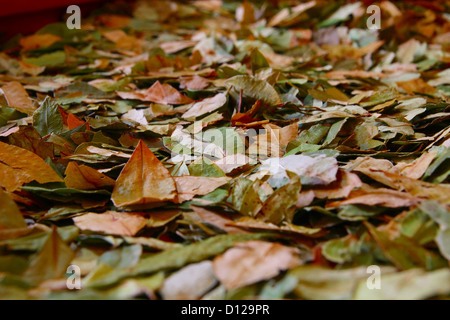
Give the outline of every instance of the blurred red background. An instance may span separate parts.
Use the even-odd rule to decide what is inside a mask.
[[[0,33],[9,38],[18,33],[26,34],[34,32],[46,25],[50,23],[60,21],[62,16],[66,13],[66,10],[69,5],[80,5],[82,16],[86,15],[93,10],[99,7],[102,0],[16,0],[0,0]]]

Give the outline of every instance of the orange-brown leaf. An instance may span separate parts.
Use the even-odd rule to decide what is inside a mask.
[[[112,196],[112,200],[117,207],[136,205],[156,204],[160,204],[166,201],[175,201],[177,193],[174,180],[169,172],[148,147],[141,141],[139,144],[118,178],[115,185]]]
[[[32,152],[15,146],[0,142],[0,184],[4,186],[9,191],[14,191],[25,183],[35,180],[41,184],[51,182],[61,182],[63,181],[55,171],[41,158]]]
[[[70,162],[67,167],[65,173],[66,176],[64,180],[67,187],[70,188],[82,190],[93,190],[101,188],[113,187],[115,185],[115,181],[107,176],[88,166],[84,165],[79,166],[76,162]]]
[[[183,95],[173,87],[165,83],[161,84],[158,80],[153,86],[148,89],[145,95],[145,101],[149,101],[157,103],[166,104],[187,104],[193,102],[193,100]]]
[[[31,99],[26,91],[22,85],[22,84],[16,81],[11,81],[13,82],[9,82],[1,88],[4,94],[9,106],[16,109],[21,112],[30,115],[37,109],[34,105]]]
[[[147,223],[147,219],[140,215],[131,213],[108,211],[101,214],[93,213],[89,213],[73,218],[76,226],[82,230],[87,230],[109,234],[127,236],[135,236],[141,229],[145,227]]]

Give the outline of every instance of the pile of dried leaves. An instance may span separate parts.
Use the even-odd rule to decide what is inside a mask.
[[[50,24],[32,35],[4,41],[0,55],[0,231],[0,298],[90,298],[212,299],[279,298],[310,299],[441,298],[450,297],[450,165],[450,25],[450,1],[381,1],[381,30],[370,30],[366,27],[368,2],[278,0],[262,2],[207,0],[201,1],[139,1],[134,5],[110,5],[84,22],[81,29],[68,30],[65,23]],[[382,288],[374,291],[366,284],[373,264],[380,267]],[[77,272],[81,272],[82,290],[69,290],[77,284]]]

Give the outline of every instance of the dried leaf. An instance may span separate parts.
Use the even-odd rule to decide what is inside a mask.
[[[61,182],[62,180],[60,176],[43,160],[38,156],[30,151],[1,142],[0,143],[0,184],[4,186],[9,191],[14,191],[24,184],[36,180],[37,182],[42,184],[52,182]]]
[[[135,236],[141,229],[145,227],[147,223],[147,219],[137,214],[121,212],[108,211],[100,214],[94,213],[87,213],[73,218],[76,226],[82,230],[87,230],[95,232],[100,232],[110,234],[128,236]]]
[[[175,177],[173,178],[176,184],[176,188],[178,192],[178,201],[182,202],[190,200],[197,195],[204,195],[209,193],[213,191],[219,187],[227,183],[231,179],[227,177],[208,177],[186,176],[181,176],[179,177]]]
[[[33,113],[37,108],[34,106],[33,102],[24,88],[21,83],[16,81],[12,81],[4,85],[1,89],[7,101],[9,106],[21,112],[29,115]]]
[[[298,252],[295,248],[283,246],[282,244],[260,241],[247,241],[249,242],[239,243],[227,251],[222,255],[214,259],[213,263],[214,273],[222,284],[229,290],[272,278],[276,276],[282,271],[294,268],[302,263],[298,256]]]
[[[211,261],[204,261],[199,263],[189,265],[169,276],[164,282],[160,290],[162,297],[166,300],[189,300],[198,299],[216,284],[217,282],[214,275]]]
[[[239,92],[242,91],[244,95],[254,99],[259,100],[265,104],[272,105],[277,105],[283,103],[279,95],[276,91],[270,84],[263,80],[259,80],[248,76],[243,76],[239,75],[227,80],[227,85],[232,86]]]
[[[146,205],[151,204],[158,205],[165,201],[176,201],[176,186],[174,181],[169,172],[144,143],[141,140],[127,164],[126,164],[117,180],[112,195],[112,200],[117,207],[136,205]]]
[[[20,44],[24,50],[28,51],[50,46],[56,42],[63,40],[59,37],[55,35],[51,34],[34,34],[20,39]]]
[[[210,113],[223,106],[227,101],[226,95],[221,93],[220,93],[213,97],[205,99],[192,105],[187,112],[182,115],[184,119],[192,118],[196,118],[208,113]]]
[[[10,197],[7,193],[0,188],[0,230],[7,229],[11,229],[26,228],[27,225],[17,205]]]
[[[103,188],[113,187],[115,185],[115,181],[107,176],[88,166],[83,165],[79,166],[76,162],[70,162],[67,167],[65,173],[66,177],[65,177],[64,181],[67,187],[70,188],[82,190],[93,190]]]
[[[70,263],[75,255],[68,245],[62,240],[55,227],[54,227],[48,235],[42,248],[36,256],[31,262],[24,274],[23,277],[35,285],[45,280],[47,280],[62,277],[65,273]]]

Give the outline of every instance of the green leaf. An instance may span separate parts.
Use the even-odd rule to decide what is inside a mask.
[[[44,54],[38,57],[32,57],[23,59],[23,61],[30,64],[39,66],[52,67],[56,67],[63,66],[66,60],[66,55],[64,51],[55,51],[55,52]]]
[[[322,248],[322,254],[329,260],[336,263],[348,265],[370,265],[376,262],[375,260],[376,252],[375,253],[373,243],[366,240],[367,234],[366,232],[359,240],[353,235],[349,235],[345,237],[328,241],[324,245]]]
[[[323,146],[327,146],[333,142],[333,141],[337,136],[343,127],[347,120],[348,119],[344,119],[342,120],[337,122],[333,124],[328,132],[328,134],[323,144]]]
[[[321,148],[311,147],[318,144],[325,136],[330,129],[329,125],[317,124],[307,130],[303,130],[296,139],[291,141],[288,145],[286,150],[291,154],[294,154],[298,152],[312,151],[316,151]],[[311,145],[308,149],[304,144]],[[293,150],[297,150],[295,153]]]
[[[33,117],[33,125],[42,137],[46,136],[52,133],[60,133],[63,128],[63,119],[56,103],[52,101],[50,97],[46,97],[39,108],[34,112]]]
[[[450,172],[448,165],[450,161],[450,148],[442,146],[430,149],[432,151],[437,151],[438,153],[437,157],[433,162],[428,168],[424,175],[424,179],[432,179],[432,182],[436,183],[440,183],[444,181],[449,176]]]

